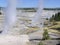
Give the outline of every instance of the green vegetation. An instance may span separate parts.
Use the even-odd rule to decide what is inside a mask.
[[[59,29],[60,30],[60,12],[56,13],[55,15],[52,15],[52,17],[50,18],[50,26],[51,28],[50,29],[58,30]],[[59,26],[58,28],[57,26]],[[54,28],[53,27],[54,27]],[[57,27],[57,28],[56,28]]]
[[[39,43],[38,45],[44,45],[42,41],[40,42]]]
[[[60,12],[59,12],[57,13],[54,15],[53,14],[51,18],[50,19],[51,24],[52,22],[52,25],[57,25],[57,23],[55,22],[60,21]]]
[[[55,15],[54,20],[56,21],[60,21],[60,12],[56,14]]]
[[[48,27],[50,31],[53,30],[57,32],[58,33],[60,33],[60,22],[55,22],[58,24],[56,25],[55,25]]]
[[[60,33],[60,12],[57,13],[50,18],[50,22],[52,25],[48,28],[54,30]]]
[[[2,14],[0,11],[0,16]]]
[[[43,35],[43,40],[49,40],[50,38],[49,34],[48,33],[47,29],[45,29]]]
[[[48,33],[48,32],[57,33],[55,34],[60,34],[60,12],[59,12],[54,15],[52,15],[51,19],[50,17],[50,21],[47,17],[46,20],[48,20],[44,23],[48,25],[49,24],[51,25],[48,27],[47,25],[47,29],[44,29],[43,38],[42,37],[43,40],[37,45],[44,45],[43,41],[48,40],[50,40],[51,39]],[[51,10],[53,10],[52,8]],[[49,21],[49,23],[47,22]],[[46,28],[46,27],[45,26],[45,28]]]
[[[54,21],[52,20],[56,21],[60,21],[60,12],[57,13],[50,18],[50,21]]]
[[[44,8],[44,10],[60,10],[60,8]]]

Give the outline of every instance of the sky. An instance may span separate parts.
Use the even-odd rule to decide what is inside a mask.
[[[37,7],[38,3],[38,0],[17,0],[18,2],[17,3],[17,7],[23,8],[28,7]],[[44,0],[44,3],[43,4],[44,8],[60,8],[60,0]],[[6,7],[7,5],[7,1],[5,0],[0,0],[0,7]]]

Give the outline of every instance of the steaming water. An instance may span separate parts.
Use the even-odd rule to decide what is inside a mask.
[[[2,33],[3,35],[1,36],[3,38],[0,38],[1,39],[0,44],[3,45],[21,45],[19,44],[24,45],[26,45],[27,41],[28,42],[30,41],[27,39],[29,39],[28,35],[23,35],[17,36],[19,35],[15,36],[17,35],[14,36],[12,35],[10,30],[11,30],[11,26],[12,28],[15,23],[16,19],[16,1],[18,0],[7,0],[8,2],[8,4],[6,8],[5,21],[4,29]],[[13,32],[14,35],[15,32],[17,31]],[[5,35],[3,34],[7,34],[8,35]],[[11,35],[9,35],[10,33]],[[3,43],[2,44],[2,42],[3,42]]]
[[[41,17],[42,19],[42,15],[43,7],[43,0],[39,0],[38,5],[38,9],[34,18],[33,20],[32,18],[32,25],[36,25],[35,26],[38,24],[39,26],[41,21],[42,23]]]
[[[6,9],[6,10],[5,14],[6,12],[5,17],[5,21],[4,28],[2,34],[6,34],[10,32],[8,32],[10,28],[10,26],[11,28],[14,24],[16,20],[16,0],[7,0],[8,3]]]

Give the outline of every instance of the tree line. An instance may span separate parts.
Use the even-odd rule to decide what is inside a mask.
[[[52,20],[56,21],[60,21],[60,12],[56,13],[55,15],[51,15],[53,16],[50,18],[50,21],[54,21]]]

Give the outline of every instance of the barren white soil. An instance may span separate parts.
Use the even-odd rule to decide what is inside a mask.
[[[27,45],[27,42],[29,42],[28,37],[27,35],[16,35],[18,36],[14,35],[15,36],[11,35],[0,35],[0,45]]]

